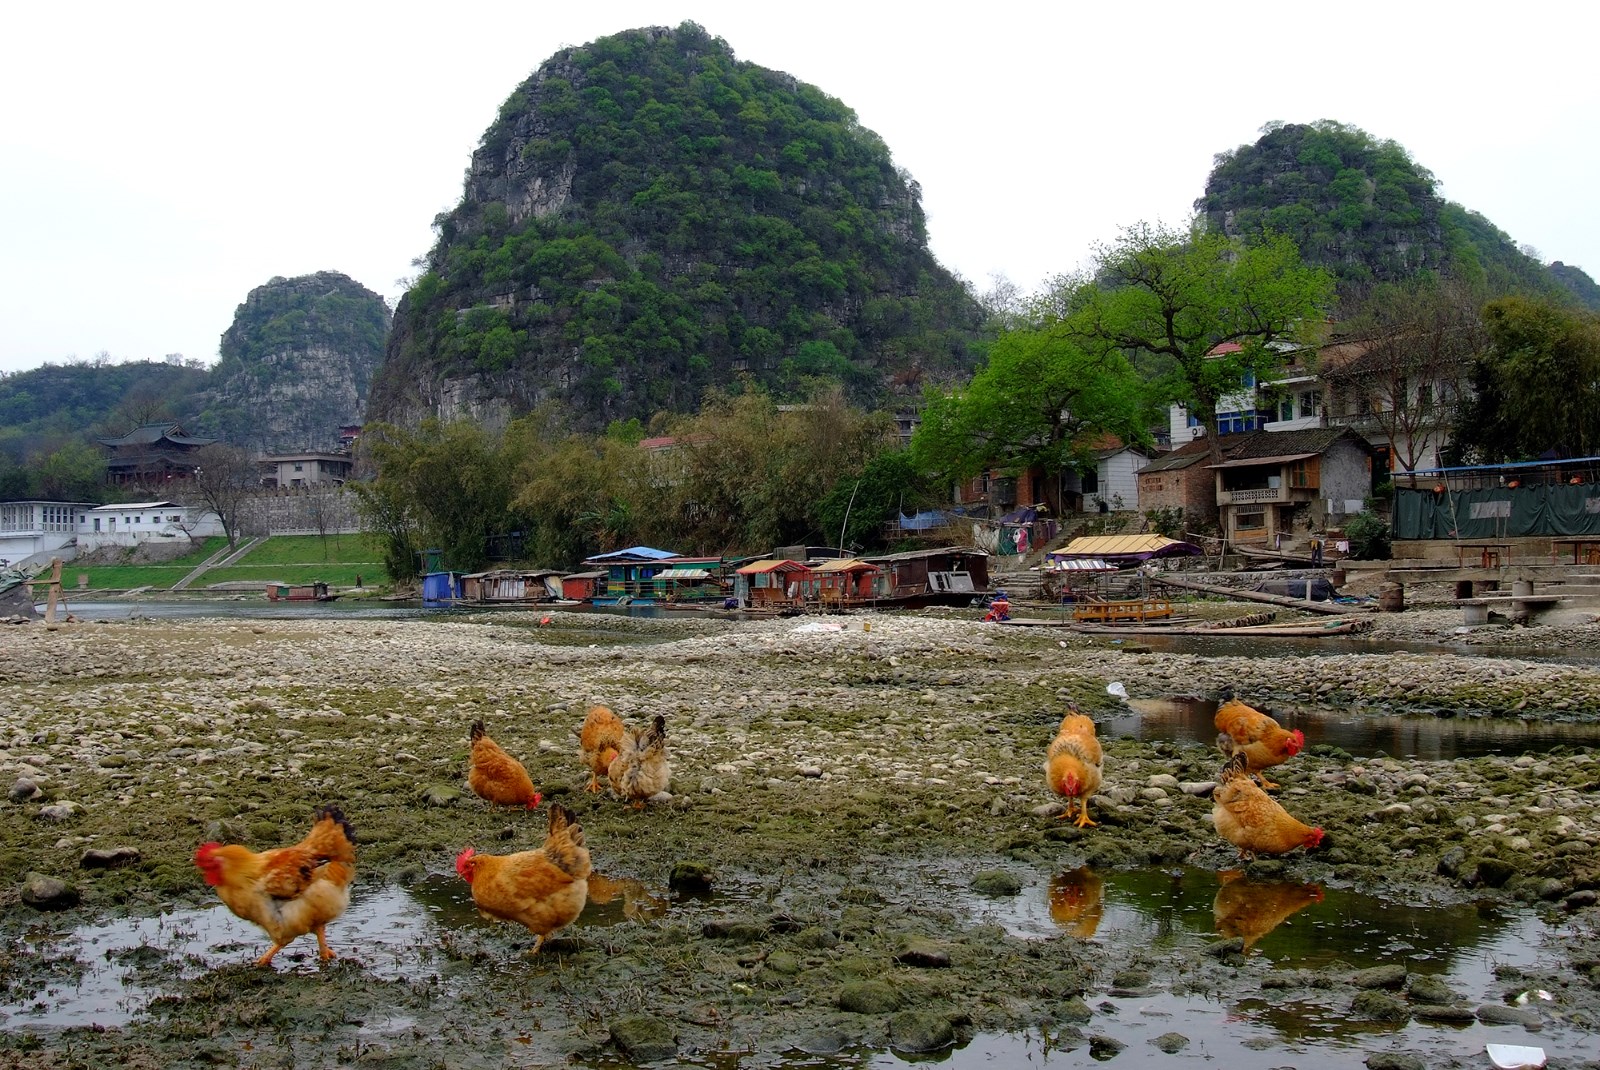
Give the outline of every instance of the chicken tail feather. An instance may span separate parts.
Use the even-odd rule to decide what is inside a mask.
[[[475,743],[487,733],[483,720],[475,720],[470,727],[469,736],[471,742]]]
[[[588,856],[585,847],[584,833],[571,810],[559,804],[553,804],[550,809],[549,830],[543,849],[545,856],[550,862],[575,879],[586,877],[589,870]]]
[[[1218,778],[1220,783],[1226,783],[1243,778],[1248,777],[1248,758],[1242,751],[1233,755],[1223,766]]]
[[[354,830],[338,806],[324,805],[316,811],[311,831],[303,842],[308,849],[325,859],[352,863],[355,859],[354,848],[357,841]]]

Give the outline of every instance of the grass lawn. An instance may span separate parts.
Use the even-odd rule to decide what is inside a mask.
[[[274,582],[301,583],[322,581],[334,586],[355,586],[358,576],[364,585],[377,586],[388,582],[379,541],[365,534],[332,534],[324,536],[273,536],[232,566],[206,572],[191,586],[195,591],[221,582]],[[89,589],[127,590],[142,587],[168,589],[227,544],[225,538],[218,536],[205,539],[195,550],[168,563],[156,565],[99,565],[76,567],[69,561],[63,568],[63,590],[69,593],[77,589],[77,576],[87,573]]]
[[[371,535],[357,533],[320,536],[272,536],[250,553],[238,563],[251,566],[282,565],[354,564],[363,566],[363,573],[377,573],[382,567],[383,554],[378,540]]]

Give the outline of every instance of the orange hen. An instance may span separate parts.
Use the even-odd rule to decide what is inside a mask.
[[[1073,712],[1063,717],[1056,736],[1049,746],[1044,767],[1047,782],[1051,790],[1067,799],[1067,807],[1061,818],[1073,817],[1076,802],[1077,816],[1074,823],[1080,828],[1097,824],[1089,818],[1088,801],[1098,790],[1101,783],[1103,758],[1094,723],[1089,717]]]
[[[586,903],[591,864],[582,829],[572,812],[560,804],[551,804],[547,839],[539,849],[506,855],[479,855],[469,846],[457,856],[456,871],[469,883],[476,906],[486,917],[521,923],[537,937],[530,954],[539,950],[548,935],[576,920]]]
[[[1261,776],[1261,770],[1281,764],[1300,752],[1306,741],[1301,730],[1286,730],[1273,718],[1231,697],[1219,707],[1213,723],[1219,732],[1218,745],[1226,757],[1242,753],[1248,761],[1248,772],[1258,780],[1263,788],[1271,789],[1279,786]]]
[[[1246,756],[1237,752],[1224,766],[1213,795],[1213,820],[1218,833],[1238,848],[1241,858],[1249,860],[1258,855],[1283,855],[1300,846],[1312,850],[1329,845],[1323,830],[1306,825],[1294,818],[1276,801],[1249,779]]]
[[[499,746],[486,732],[482,720],[473,722],[470,730],[471,750],[469,762],[468,783],[473,791],[491,804],[534,808],[539,805],[541,798],[524,766]]]
[[[588,709],[585,721],[578,734],[580,745],[580,757],[592,774],[587,789],[591,792],[601,791],[600,777],[607,776],[612,761],[617,757],[624,738],[624,724],[610,708],[597,704]]]
[[[310,833],[296,845],[255,853],[242,846],[207,842],[198,848],[193,859],[208,885],[215,887],[221,900],[236,916],[263,927],[273,944],[257,961],[258,966],[269,965],[278,951],[297,937],[308,932],[315,934],[323,962],[335,957],[326,940],[325,925],[340,915],[349,903],[349,886],[354,876],[354,834],[338,807],[326,806],[316,812]]]

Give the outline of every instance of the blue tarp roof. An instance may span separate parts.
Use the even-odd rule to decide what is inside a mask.
[[[637,546],[594,556],[586,559],[588,561],[635,560],[644,560],[651,561],[681,556],[675,552],[661,550],[645,546]]]
[[[909,517],[903,515],[899,516],[899,527],[903,530],[927,530],[939,527],[947,523],[950,518],[948,514],[942,511],[924,511]]]

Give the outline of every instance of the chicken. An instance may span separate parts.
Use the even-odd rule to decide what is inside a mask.
[[[473,722],[470,730],[471,748],[469,763],[468,784],[474,792],[493,805],[523,806],[531,810],[540,804],[541,796],[534,786],[524,766],[506,752],[487,735],[483,721]]]
[[[263,927],[273,944],[257,961],[258,966],[270,965],[276,953],[297,937],[309,932],[317,937],[320,958],[325,962],[336,957],[326,941],[325,926],[343,912],[349,901],[349,887],[354,876],[355,834],[337,807],[325,806],[316,811],[310,832],[296,845],[256,853],[240,845],[209,842],[198,847],[193,858],[208,885],[215,887],[223,903],[237,916]]]
[[[1053,920],[1072,935],[1087,941],[1095,935],[1104,911],[1103,881],[1093,870],[1085,866],[1058,874],[1051,878],[1049,889],[1049,911]]]
[[[1074,823],[1080,828],[1097,824],[1089,818],[1088,800],[1098,791],[1102,777],[1102,751],[1095,734],[1095,722],[1074,710],[1062,719],[1057,735],[1048,747],[1044,768],[1048,786],[1067,800],[1066,810],[1060,816],[1064,819],[1073,815],[1076,800],[1078,815]]]
[[[1218,874],[1222,884],[1214,900],[1213,913],[1217,933],[1224,937],[1242,937],[1246,952],[1261,938],[1270,933],[1291,915],[1309,905],[1324,900],[1323,892],[1319,885],[1285,881],[1258,882],[1244,879],[1242,871],[1232,870]]]
[[[601,788],[599,777],[608,775],[611,762],[617,755],[622,744],[625,729],[622,720],[609,708],[601,705],[589,707],[582,729],[577,732],[580,745],[580,756],[584,764],[592,772],[588,787],[589,792],[598,792]]]
[[[582,829],[571,810],[553,803],[549,816],[549,832],[541,848],[507,855],[478,855],[470,845],[456,857],[456,871],[469,883],[475,903],[483,916],[521,923],[536,935],[531,953],[537,952],[550,934],[576,920],[586,903],[591,864]]]
[[[1260,771],[1281,764],[1304,748],[1305,738],[1301,730],[1285,730],[1275,719],[1231,697],[1220,705],[1213,723],[1219,732],[1218,747],[1226,757],[1241,753],[1247,757],[1249,773],[1266,789],[1278,788],[1277,784],[1266,780]]]
[[[1238,848],[1241,858],[1248,861],[1258,855],[1283,855],[1299,847],[1311,850],[1330,845],[1322,829],[1308,826],[1294,818],[1250,779],[1246,754],[1236,753],[1224,766],[1213,794],[1213,820],[1218,833]]]
[[[622,799],[630,801],[636,809],[643,809],[648,798],[667,789],[670,779],[670,767],[665,748],[665,718],[658,714],[649,726],[625,731],[618,754],[609,765],[608,776],[613,792]]]

